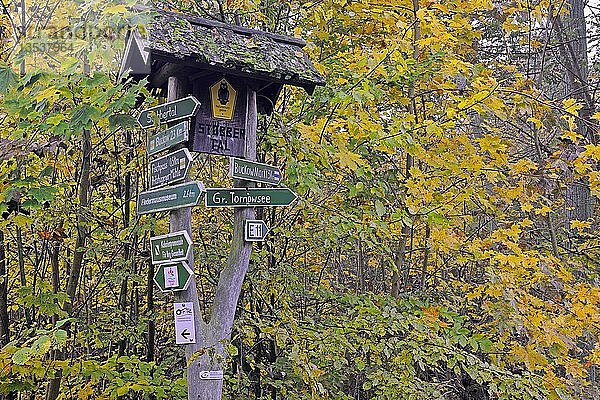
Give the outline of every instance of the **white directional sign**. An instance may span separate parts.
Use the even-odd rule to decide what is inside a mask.
[[[245,229],[244,233],[245,233],[244,237],[245,241],[249,242],[258,241],[263,241],[268,233],[269,230],[266,224],[263,220],[245,220]]]
[[[179,303],[174,303],[175,331],[176,337],[176,344],[189,344],[196,343],[195,323],[194,325],[195,318],[193,306],[193,302],[183,302]]]

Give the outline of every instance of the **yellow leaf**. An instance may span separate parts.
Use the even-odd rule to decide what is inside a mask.
[[[542,208],[538,209],[535,210],[535,213],[539,215],[546,215],[552,211],[551,208],[546,205],[545,204]]]
[[[577,143],[580,139],[584,138],[581,135],[576,132],[571,130],[566,130],[568,131],[565,131],[561,137],[561,138],[570,140],[571,141],[575,143]]]
[[[518,173],[528,172],[537,168],[536,164],[530,160],[526,159],[521,159],[514,164],[513,164],[511,168],[513,172]]]
[[[596,161],[600,161],[600,146],[592,144],[591,144],[584,146],[585,150],[585,151],[581,153],[580,157],[585,158],[590,157],[594,160]]]
[[[528,227],[533,226],[533,222],[530,219],[526,218],[520,223],[521,227],[525,228]]]
[[[579,103],[574,99],[570,98],[563,101],[563,106],[566,112],[570,114],[577,115],[577,111],[582,108],[582,105]]]
[[[527,120],[527,122],[533,122],[536,128],[539,129],[542,127],[542,122],[538,118],[530,117]]]
[[[576,220],[572,220],[570,223],[570,225],[571,229],[575,229],[581,232],[591,226],[591,221],[584,221]]]
[[[127,13],[127,9],[124,5],[120,4],[121,5],[117,5],[109,7],[104,8],[102,12],[103,15],[122,14]]]

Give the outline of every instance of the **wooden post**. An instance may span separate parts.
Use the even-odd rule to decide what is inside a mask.
[[[226,356],[225,345],[230,339],[237,304],[244,278],[248,268],[253,244],[244,241],[244,220],[254,219],[255,213],[253,206],[234,209],[234,231],[227,266],[222,270],[215,294],[211,315],[207,324],[201,314],[195,280],[192,276],[188,290],[176,292],[177,301],[192,302],[195,316],[196,343],[186,345],[188,400],[221,400],[222,396],[223,383],[221,379],[208,380],[199,378],[202,371],[222,371],[226,365]],[[246,132],[246,142],[245,159],[256,161],[257,133],[257,116],[256,91],[248,89]],[[186,230],[192,238],[191,221],[191,208],[184,208],[170,211],[170,232]],[[184,86],[178,77],[170,77],[168,83],[168,100],[172,101],[185,96]],[[239,180],[235,180],[234,187],[251,187],[253,183]],[[194,269],[193,251],[191,252],[188,261],[190,268]]]
[[[200,399],[196,394],[198,392],[197,383],[199,379],[199,371],[197,363],[189,363],[190,358],[200,349],[205,341],[203,335],[206,331],[206,324],[202,318],[200,312],[198,294],[195,279],[192,277],[187,290],[174,293],[178,302],[192,302],[195,316],[196,344],[185,345],[186,357],[188,364],[187,370],[188,394],[188,399]],[[191,217],[191,207],[187,207],[174,210],[170,212],[170,232],[175,232],[185,230],[192,238]],[[168,79],[168,89],[167,100],[170,101],[176,100],[185,96],[185,85],[180,78],[173,76]],[[194,258],[193,251],[191,251],[188,260],[189,267],[194,271]]]

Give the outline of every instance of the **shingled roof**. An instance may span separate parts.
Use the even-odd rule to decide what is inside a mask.
[[[274,104],[283,83],[302,87],[311,95],[316,85],[324,85],[324,80],[302,49],[306,45],[303,40],[262,31],[166,11],[156,11],[155,17],[146,28],[146,37],[141,36],[137,31],[130,34],[121,67],[121,74],[128,70],[135,76],[156,76],[167,63],[191,70],[207,70],[247,78],[267,84],[275,84],[266,94]],[[164,85],[164,80],[154,79],[155,86]]]

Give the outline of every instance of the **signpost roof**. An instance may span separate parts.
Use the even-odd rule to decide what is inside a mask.
[[[316,85],[324,85],[324,80],[302,49],[305,45],[304,40],[262,31],[172,12],[153,10],[155,15],[151,23],[146,26],[147,35],[144,37],[135,31],[130,34],[126,50],[121,67],[121,74],[130,69],[132,75],[140,77],[150,75],[149,81],[152,86],[163,87],[166,83],[166,79],[174,66],[185,69],[191,77],[194,71],[211,71],[229,75],[243,77],[255,82],[262,95],[267,97],[270,101],[260,100],[258,106],[264,112],[271,113],[282,86],[286,84],[303,87],[311,95]]]

